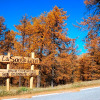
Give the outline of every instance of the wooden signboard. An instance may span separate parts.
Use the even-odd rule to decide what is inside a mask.
[[[26,63],[35,64],[39,64],[39,59],[38,58],[34,58],[34,59],[29,57],[25,57],[17,56],[9,56],[1,55],[0,58],[0,62],[11,63],[9,62],[14,63]]]
[[[5,69],[0,69],[0,72],[4,72],[11,73],[11,72],[15,73],[13,72],[18,73],[28,73],[26,72],[31,73],[32,73],[36,70],[32,70],[22,69],[7,69],[9,70]]]
[[[10,89],[10,77],[21,76],[30,76],[30,87],[32,90],[33,86],[33,76],[35,76],[39,74],[39,70],[34,70],[34,64],[39,64],[39,59],[38,58],[34,58],[34,51],[31,55],[31,57],[27,57],[15,56],[10,56],[10,53],[7,54],[9,55],[1,55],[0,58],[0,62],[5,63],[7,63],[7,69],[0,69],[0,77],[7,77],[6,82],[7,82],[6,86],[7,84],[7,91],[11,90]],[[31,70],[19,69],[10,69],[10,63],[26,63],[33,64],[31,66]]]
[[[4,69],[0,69],[0,77],[8,77],[21,76],[34,76],[38,75],[39,71],[40,70],[30,70],[16,69],[8,69],[10,70]]]

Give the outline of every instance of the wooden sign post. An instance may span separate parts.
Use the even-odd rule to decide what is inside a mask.
[[[7,56],[1,55],[0,58],[0,62],[5,63],[7,63],[7,69],[0,69],[0,77],[7,77],[6,81],[7,91],[11,90],[10,89],[10,77],[19,76],[30,76],[30,87],[32,90],[33,86],[33,76],[35,76],[39,74],[39,70],[34,70],[34,64],[38,64],[39,63],[39,59],[37,58],[35,58],[34,54],[35,55],[33,51],[31,54],[31,58],[27,57],[16,56],[12,57],[11,57],[9,52]],[[31,70],[19,69],[10,69],[10,63],[30,63],[31,65]]]
[[[7,91],[11,90],[10,89],[10,78],[8,76],[6,80]],[[7,64],[7,70],[9,70],[10,66],[10,64]],[[8,51],[8,57],[10,57],[10,53]]]
[[[30,87],[32,90],[33,86],[33,77],[30,77]],[[34,52],[33,53],[32,51],[31,56],[34,60],[35,56],[34,58]],[[34,70],[34,65],[31,65],[31,70]]]
[[[6,80],[7,91],[11,90],[10,89],[10,78],[8,76]],[[10,64],[7,64],[7,70],[9,70]]]

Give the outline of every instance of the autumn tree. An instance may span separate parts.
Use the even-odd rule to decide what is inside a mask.
[[[0,16],[0,54],[6,55],[9,51],[10,53],[12,49],[13,51],[13,45],[14,47],[13,42],[14,38],[14,34],[11,34],[11,31],[7,28],[5,24],[4,25],[5,20],[3,16]],[[4,68],[6,68],[6,64],[0,63],[0,68],[6,69]],[[5,81],[4,78],[1,78],[0,82],[1,81],[2,84],[3,82],[5,85]]]
[[[89,12],[89,14],[91,10],[92,13],[90,14],[95,15],[99,15],[100,13],[100,0],[85,0],[84,3],[85,4],[87,9]]]
[[[11,33],[16,35],[15,36],[13,43],[14,43],[14,48],[12,52],[13,56],[20,56],[25,57],[26,56],[30,56],[31,52],[28,52],[28,50],[30,47],[30,37],[28,37],[32,34],[30,33],[31,29],[29,30],[30,27],[29,27],[31,24],[29,20],[26,15],[24,16],[23,17],[20,21],[20,24],[19,25],[15,25],[15,27],[17,31],[17,32],[12,31]],[[22,64],[17,64],[16,68],[25,69],[27,69],[29,66],[30,65]],[[21,86],[21,76],[19,79],[19,86]],[[23,80],[24,82],[24,79]]]
[[[49,32],[51,41],[51,44],[49,46],[49,50],[48,55],[52,57],[51,62],[54,62],[54,64],[51,64],[51,68],[52,68],[51,70],[52,74],[51,72],[52,77],[51,82],[51,86],[53,86],[54,71],[55,69],[56,71],[56,62],[57,62],[55,58],[56,57],[54,56],[59,54],[59,51],[60,53],[62,49],[68,49],[67,46],[68,45],[70,40],[67,36],[67,29],[65,28],[66,24],[65,25],[65,20],[67,20],[68,16],[66,16],[66,13],[68,12],[64,11],[62,10],[64,9],[60,9],[56,6],[55,6],[52,11],[50,11],[47,15],[47,21],[46,19],[47,23],[47,27],[48,27],[50,28]]]
[[[14,45],[13,42],[15,35],[11,33],[11,31],[7,28],[5,24],[4,25],[5,19],[2,17],[0,17],[0,54],[5,54],[11,51],[12,50]]]
[[[71,65],[70,63],[70,65],[71,69],[70,67],[71,71],[71,76],[70,74],[71,79],[70,82],[73,82],[71,83],[78,81],[79,81],[79,76],[80,78],[79,74],[79,70],[78,59],[77,60],[78,56],[78,52],[80,52],[76,49],[79,47],[75,45],[76,39],[72,39],[71,43],[70,46],[71,44],[69,52],[70,58]]]
[[[67,29],[65,28],[66,24],[65,25],[65,20],[67,20],[68,16],[66,16],[66,11],[63,11],[63,9],[59,9],[56,5],[51,11],[45,14],[43,14],[39,17],[34,19],[33,28],[34,26],[34,36],[36,36],[35,40],[37,39],[36,43],[33,45],[37,45],[34,47],[38,47],[37,54],[38,54],[41,61],[40,69],[40,73],[43,75],[39,76],[40,79],[38,80],[43,79],[41,80],[41,84],[42,86],[42,81],[46,75],[44,75],[48,73],[46,72],[44,72],[45,66],[48,66],[49,81],[51,82],[51,86],[55,85],[54,84],[55,78],[54,79],[55,75],[55,71],[57,66],[56,67],[57,63],[57,56],[59,56],[59,54],[65,50],[66,50],[67,53],[68,51],[68,50],[71,39],[67,37]],[[40,82],[39,85],[40,87]],[[44,81],[46,81],[45,79]]]
[[[4,43],[6,30],[6,25],[4,25],[5,20],[1,15],[0,18],[0,54],[4,53],[5,49],[4,51]]]
[[[87,65],[83,65],[86,66],[83,68],[87,69],[87,74],[88,72],[88,68],[89,70],[89,75],[90,75],[88,78],[92,80],[92,79],[96,79],[100,78],[99,76],[100,68],[99,69],[100,63],[99,64],[100,60],[100,1],[98,0],[85,0],[84,2],[88,10],[87,15],[89,17],[84,17],[82,22],[80,24],[80,28],[83,29],[88,30],[87,36],[85,38],[85,47],[88,51],[88,55],[86,56],[88,56],[86,62]],[[86,73],[85,75],[87,76]],[[91,79],[90,77],[91,76]]]
[[[26,53],[26,52],[30,46],[30,42],[29,44],[30,40],[30,39],[29,35],[32,33],[30,33],[31,29],[29,32],[29,27],[31,23],[30,22],[26,15],[24,16],[23,17],[21,21],[20,19],[20,24],[19,25],[15,25],[15,27],[18,32],[15,32],[16,36],[15,41],[13,42],[15,42],[14,46],[15,52],[14,50],[15,54],[17,51],[17,55],[25,56],[30,54]]]

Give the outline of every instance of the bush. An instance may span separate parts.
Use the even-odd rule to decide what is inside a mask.
[[[21,87],[20,89],[16,91],[16,94],[20,94],[20,93],[29,91],[29,89],[25,87]]]
[[[28,91],[29,89],[25,87],[23,87],[19,90],[24,91]]]

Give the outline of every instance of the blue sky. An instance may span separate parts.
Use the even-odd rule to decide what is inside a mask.
[[[72,25],[74,24],[78,24],[75,22],[81,22],[83,17],[85,16],[84,13],[86,10],[85,6],[83,2],[85,1],[83,0],[0,0],[0,16],[3,16],[5,19],[5,23],[10,30],[13,29],[15,32],[16,30],[14,26],[14,25],[18,25],[21,18],[26,14],[29,16],[36,17],[37,17],[42,13],[45,11],[50,12],[48,11],[52,10],[55,5],[61,8],[63,8],[64,11],[67,11],[67,15],[70,15],[67,21],[66,20],[67,26],[66,26],[68,29],[68,35],[70,38],[74,38],[78,37],[77,42],[76,40],[76,45],[78,45],[78,49],[82,51],[79,54],[85,53],[87,51],[84,48],[84,42],[82,42],[82,40],[86,35],[88,33],[79,30]]]

